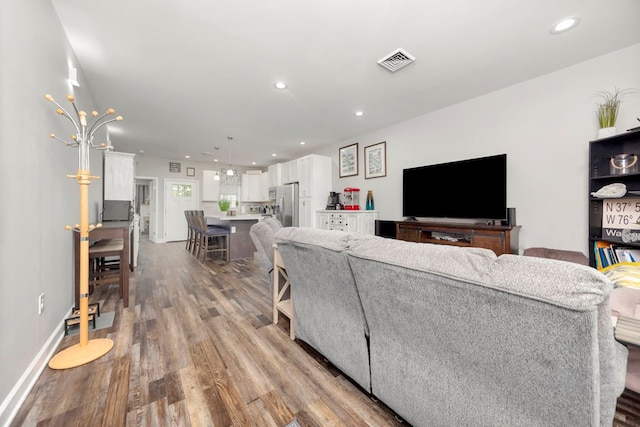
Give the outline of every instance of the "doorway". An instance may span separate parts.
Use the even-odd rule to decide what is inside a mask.
[[[158,243],[158,231],[157,227],[158,223],[158,177],[135,176],[136,190],[136,200],[135,211],[140,217],[140,225],[141,235],[148,238],[151,242]]]
[[[199,209],[199,202],[198,198],[199,192],[199,182],[196,180],[172,179],[165,179],[164,184],[164,203],[165,208],[164,223],[164,241],[182,241],[187,239],[188,231],[184,210],[195,210]]]

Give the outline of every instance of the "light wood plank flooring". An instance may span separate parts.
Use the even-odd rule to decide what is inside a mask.
[[[251,260],[242,260],[229,263],[209,259],[204,263],[199,262],[184,249],[184,242],[154,244],[142,239],[139,266],[131,276],[129,308],[123,309],[116,285],[98,287],[90,301],[100,301],[103,312],[115,311],[114,325],[110,328],[90,332],[90,338],[112,338],[116,344],[108,354],[86,366],[57,371],[46,368],[14,420],[13,426],[284,426],[296,417],[300,426],[407,426],[387,407],[371,398],[346,378],[320,355],[299,340],[291,341],[288,336],[288,321],[282,316],[278,325],[272,325],[267,273]],[[626,391],[619,400],[614,427],[640,426],[640,395]],[[78,336],[70,336],[61,341],[61,349],[77,343]]]

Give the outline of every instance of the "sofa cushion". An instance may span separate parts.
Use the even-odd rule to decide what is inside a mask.
[[[608,296],[613,288],[613,284],[601,273],[594,269],[586,266],[549,259],[506,254],[499,257],[491,268],[491,273],[486,278],[485,286],[560,306],[566,308],[574,310],[592,310]],[[514,273],[517,273],[517,280],[514,280]]]
[[[335,366],[369,392],[370,388],[369,355],[367,342],[368,328],[364,316],[361,303],[347,259],[346,251],[349,246],[351,235],[343,232],[305,228],[285,228],[276,233],[276,243],[283,260],[290,281],[294,310],[296,338],[306,342],[332,362]]]

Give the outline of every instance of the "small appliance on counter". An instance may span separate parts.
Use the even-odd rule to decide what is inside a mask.
[[[349,187],[344,189],[343,196],[342,195],[343,203],[343,208],[346,210],[360,210],[359,200],[359,196],[360,188],[353,188]]]
[[[340,195],[341,193],[334,192],[330,192],[327,202],[326,210],[332,210],[341,209],[340,200]]]

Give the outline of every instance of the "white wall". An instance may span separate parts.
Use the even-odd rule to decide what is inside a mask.
[[[65,147],[48,136],[51,132],[68,139],[72,132],[70,122],[55,113],[55,106],[44,99],[44,94],[49,93],[64,106],[67,102],[65,98],[71,89],[66,80],[68,73],[67,62],[76,62],[50,1],[22,0],[0,3],[0,119],[0,197],[2,205],[0,209],[0,360],[0,425],[5,425],[40,372],[46,365],[48,358],[62,336],[61,324],[74,302],[73,286],[72,232],[64,230],[65,225],[79,223],[79,186],[75,180],[66,178],[66,174],[75,174],[78,168],[77,150]],[[90,220],[95,221],[96,204],[102,199],[102,185],[98,182],[90,186]],[[96,107],[86,88],[75,94],[79,106],[89,110]],[[92,153],[90,170],[98,176],[102,173],[101,153]],[[38,295],[45,293],[45,310],[38,316]],[[83,83],[83,76],[80,69],[78,79]]]
[[[508,205],[516,208],[517,223],[522,226],[520,233],[520,248],[543,246],[588,252],[587,204],[588,200],[588,157],[589,141],[596,138],[597,126],[594,95],[597,91],[617,88],[640,88],[640,44],[600,57],[548,75],[464,102],[442,110],[344,141],[318,153],[332,156],[334,167],[333,190],[340,192],[346,187],[359,187],[363,198],[367,190],[372,190],[380,219],[402,220],[402,168],[412,167],[503,153],[508,155]],[[364,147],[386,140],[387,154],[387,177],[364,179]],[[358,177],[340,178],[337,167],[338,148],[358,142],[359,146],[359,173]],[[617,125],[619,132],[640,125],[640,95],[630,95],[624,99]],[[468,182],[469,191],[491,191],[491,188],[475,188],[473,177],[460,177]],[[424,196],[428,197],[430,185],[446,185],[446,183],[424,183]]]

